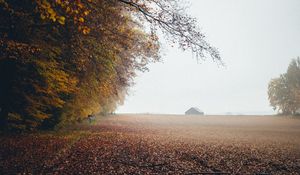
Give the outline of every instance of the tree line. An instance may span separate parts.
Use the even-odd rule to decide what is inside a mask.
[[[180,49],[192,51],[199,58],[205,58],[208,54],[213,60],[221,61],[218,50],[205,41],[205,37],[196,26],[197,21],[185,13],[184,4],[178,0],[57,0],[0,0],[0,127],[4,130],[30,130],[54,128],[81,121],[86,118],[89,114],[113,112],[118,105],[122,103],[137,71],[147,71],[147,63],[160,61],[160,45],[157,34],[160,30],[171,44],[176,43]]]

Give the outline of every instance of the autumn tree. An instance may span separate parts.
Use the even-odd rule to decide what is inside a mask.
[[[0,121],[1,127],[6,129],[31,130],[41,128],[51,128],[83,120],[88,114],[97,113],[109,113],[115,110],[118,104],[122,103],[137,71],[145,71],[149,62],[159,61],[159,43],[156,31],[161,30],[171,43],[178,43],[179,47],[184,50],[190,49],[199,58],[203,58],[209,54],[213,60],[221,61],[218,51],[207,43],[204,36],[197,28],[195,19],[185,14],[184,10],[177,0],[148,0],[144,1],[134,0],[89,0],[85,1],[57,0],[52,1],[48,0],[0,0],[0,110]]]
[[[269,84],[268,91],[269,98],[271,106],[276,110],[277,109],[279,113],[286,114],[290,114],[295,115],[297,110],[300,109],[300,58],[296,58],[298,59],[293,59],[290,64],[286,73],[280,75],[280,77],[272,79]]]

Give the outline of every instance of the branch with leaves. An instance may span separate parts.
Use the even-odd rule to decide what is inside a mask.
[[[160,29],[171,43],[178,43],[180,48],[184,50],[189,49],[199,58],[204,58],[206,52],[210,55],[213,60],[222,63],[220,55],[217,49],[212,46],[206,41],[203,33],[201,33],[197,26],[197,20],[189,16],[185,13],[185,8],[180,7],[178,0],[149,0],[145,1],[131,0],[117,0],[122,3],[126,4],[128,9],[133,11],[137,11],[142,15],[138,16],[145,19],[151,26],[152,31],[157,31],[155,30]]]

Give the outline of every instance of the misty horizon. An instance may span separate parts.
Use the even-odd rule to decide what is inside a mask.
[[[190,4],[187,12],[196,18],[201,31],[206,34],[206,39],[219,50],[225,66],[218,65],[218,63],[211,61],[209,57],[204,60],[197,60],[189,51],[183,52],[175,46],[175,47],[165,44],[165,40],[161,38],[162,46],[162,62],[149,64],[149,72],[139,73],[135,79],[135,85],[130,88],[130,92],[123,105],[119,106],[117,113],[148,113],[171,114],[182,114],[190,107],[197,107],[205,112],[205,114],[225,114],[229,112],[236,114],[249,114],[258,115],[275,114],[278,112],[273,110],[269,103],[267,92],[270,80],[285,72],[291,60],[300,56],[299,48],[300,38],[300,1],[293,0],[285,1],[239,1],[233,0],[224,2],[214,1],[203,0],[199,1],[188,1]]]

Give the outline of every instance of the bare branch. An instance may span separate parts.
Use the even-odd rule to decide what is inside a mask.
[[[195,54],[197,58],[205,58],[208,53],[213,60],[223,64],[218,50],[207,42],[203,33],[198,29],[197,25],[197,20],[185,14],[185,9],[178,6],[178,0],[148,0],[144,1],[130,0],[118,0],[118,1],[127,5],[131,8],[140,12],[146,21],[151,24],[151,27],[155,29],[160,29],[166,37],[171,43],[177,43],[182,50],[191,50]]]

